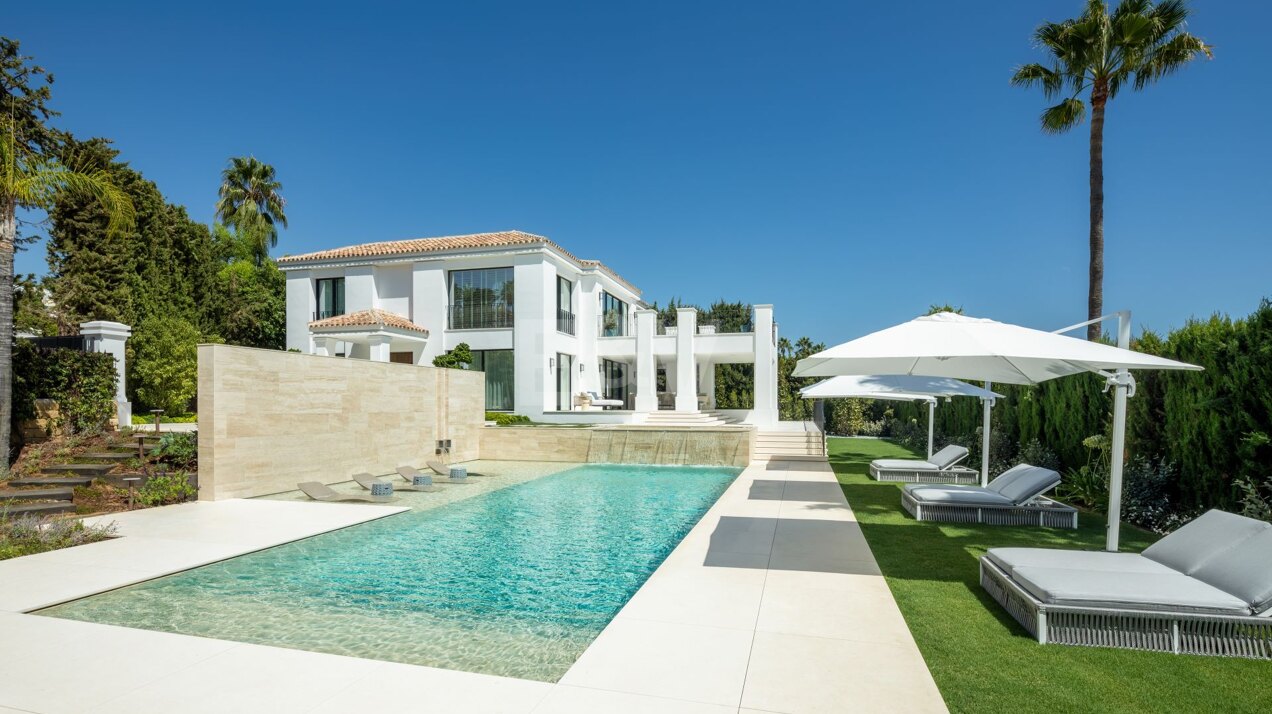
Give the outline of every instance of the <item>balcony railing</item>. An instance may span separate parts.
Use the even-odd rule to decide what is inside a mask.
[[[602,337],[621,337],[633,335],[634,331],[631,324],[631,316],[620,316],[615,313],[601,315],[598,319],[598,330],[597,334]]]
[[[509,328],[513,326],[514,312],[512,306],[494,305],[451,305],[448,310],[449,318],[449,329],[455,330],[462,329],[478,329]]]
[[[557,331],[574,336],[576,333],[576,314],[562,309],[558,309],[557,314]]]

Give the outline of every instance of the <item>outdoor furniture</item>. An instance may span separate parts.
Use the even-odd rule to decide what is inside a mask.
[[[588,391],[584,393],[589,397],[591,406],[598,406],[602,408],[613,407],[620,408],[624,406],[624,401],[616,399],[602,399],[596,391]]]
[[[396,467],[397,473],[409,482],[413,483],[417,477],[424,476],[428,476],[413,467],[405,465]],[[473,483],[467,479],[455,479],[451,478],[447,475],[446,477],[431,477],[434,483],[457,484],[462,484]]]
[[[450,478],[452,466],[444,464],[439,461],[434,460],[426,461],[426,465],[436,474]],[[485,477],[489,477],[492,475],[468,471],[466,467],[464,469],[468,476]]]
[[[994,548],[980,559],[981,584],[1039,643],[1113,647],[1174,653],[1272,659],[1272,524],[1213,509],[1138,554],[1026,548]]]
[[[975,523],[991,525],[1025,525],[1077,529],[1077,511],[1071,506],[1046,498],[1042,495],[1057,486],[1062,478],[1056,471],[1026,464],[1020,464],[1004,472],[985,487],[931,484],[907,484],[902,490],[902,505],[916,520],[953,523]]]
[[[297,488],[312,500],[324,502],[360,502],[383,503],[393,500],[392,497],[354,494],[341,494],[319,482],[305,482],[297,484]]]
[[[955,465],[968,457],[969,453],[967,448],[956,445],[949,445],[934,453],[928,460],[877,459],[871,462],[869,471],[872,478],[879,481],[940,484],[947,483],[961,483],[974,484],[978,478],[978,471],[969,468]]]
[[[375,492],[377,486],[386,486],[391,490],[402,491],[425,492],[433,492],[438,490],[437,486],[432,485],[430,476],[428,485],[417,485],[413,483],[404,485],[398,486],[374,476],[372,474],[364,472],[352,475],[353,480],[365,489]]]

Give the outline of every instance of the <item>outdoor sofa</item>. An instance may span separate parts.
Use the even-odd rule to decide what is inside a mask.
[[[1002,473],[985,487],[941,484],[905,484],[902,493],[902,505],[916,520],[955,523],[973,523],[993,525],[1025,525],[1076,529],[1078,516],[1075,508],[1042,496],[1060,484],[1061,478],[1057,471],[1022,463]]]
[[[877,459],[871,462],[869,470],[870,476],[876,480],[881,481],[915,483],[975,483],[978,477],[977,471],[957,464],[969,456],[968,448],[956,445],[948,445],[935,453],[926,460],[888,459]]]
[[[994,548],[980,559],[981,584],[1039,643],[1111,647],[1186,654],[1272,659],[1272,524],[1213,509],[1137,554],[1030,548]]]

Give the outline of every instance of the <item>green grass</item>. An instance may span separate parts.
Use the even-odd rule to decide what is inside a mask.
[[[949,708],[954,712],[1023,711],[1071,712],[1094,711],[1143,712],[1272,712],[1272,663],[1255,661],[1038,644],[979,586],[977,558],[992,546],[1064,547],[1097,550],[1105,543],[1103,514],[1081,513],[1078,530],[917,523],[900,507],[900,485],[874,482],[867,475],[870,460],[883,457],[913,458],[914,454],[895,444],[881,440],[830,439],[829,459],[880,567]],[[1122,550],[1138,551],[1157,538],[1153,534],[1126,526],[1121,533]]]

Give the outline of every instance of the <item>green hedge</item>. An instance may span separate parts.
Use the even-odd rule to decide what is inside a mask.
[[[113,413],[116,388],[116,370],[114,357],[106,353],[93,353],[67,349],[41,349],[26,339],[15,342],[13,357],[13,425],[36,416],[34,401],[38,399],[51,399],[58,403],[61,422],[57,426],[75,433],[95,431],[104,427]]]
[[[503,426],[532,423],[527,416],[512,413],[502,412],[486,412],[485,417],[487,421],[493,421],[499,426]]]
[[[1200,365],[1204,372],[1137,371],[1138,393],[1128,401],[1128,464],[1136,458],[1159,465],[1146,476],[1162,481],[1163,495],[1175,515],[1187,516],[1212,507],[1257,512],[1272,495],[1272,301],[1265,299],[1252,314],[1239,320],[1217,315],[1205,320],[1191,320],[1165,337],[1146,330],[1132,346],[1136,350]],[[1112,399],[1099,375],[1087,374],[1053,380],[1034,387],[994,385],[994,390],[1007,396],[994,407],[991,469],[1014,459],[1023,446],[1035,441],[1057,456],[1063,470],[1078,470],[1092,458],[1092,451],[1082,443],[1087,437],[1110,434]],[[981,408],[978,400],[956,399],[937,408],[938,446],[954,440],[971,448],[979,460]],[[891,407],[901,422],[926,420],[925,408],[895,402]]]

